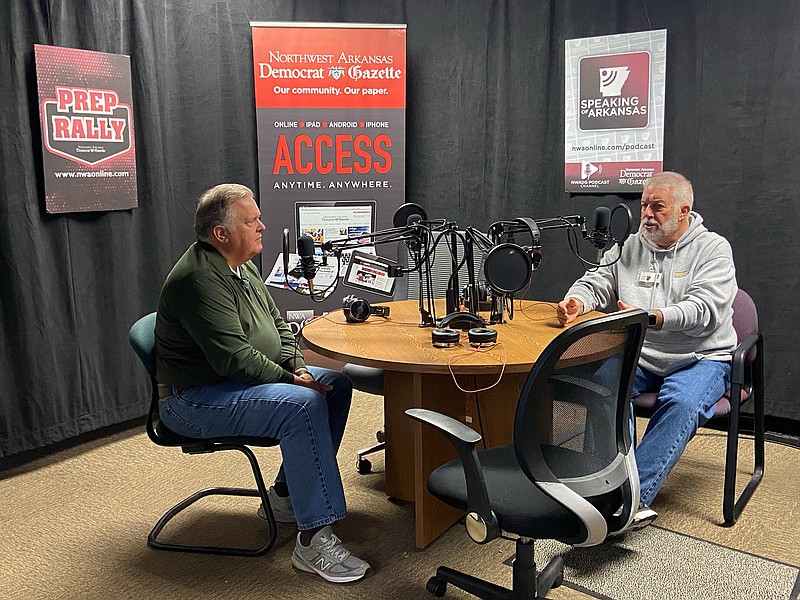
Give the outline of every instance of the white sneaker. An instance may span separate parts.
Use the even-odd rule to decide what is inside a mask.
[[[292,557],[292,565],[302,571],[318,574],[327,581],[335,583],[346,583],[356,581],[364,577],[370,568],[368,563],[354,556],[342,545],[341,541],[333,532],[331,526],[325,526],[313,536],[308,547],[303,546],[300,542],[300,532],[298,535]]]
[[[629,527],[629,530],[637,530],[648,526],[658,517],[658,513],[652,509],[648,505],[641,503]]]
[[[296,524],[296,519],[290,497],[279,497],[275,491],[272,485],[267,492],[268,499],[270,503],[276,523],[289,523]],[[258,516],[266,520],[266,512],[262,503],[257,512]]]

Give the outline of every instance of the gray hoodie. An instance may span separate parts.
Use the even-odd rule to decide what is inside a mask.
[[[575,297],[583,303],[585,311],[596,309],[617,311],[617,300],[647,310],[660,309],[664,316],[661,331],[648,330],[641,355],[640,365],[653,373],[664,376],[701,359],[728,361],[737,342],[732,322],[732,302],[738,290],[731,248],[727,240],[705,228],[701,215],[691,211],[689,227],[675,244],[664,250],[646,239],[640,231],[630,237],[623,246],[621,259],[614,265],[587,272],[567,291],[566,298]],[[612,263],[620,253],[616,247],[603,255],[602,264]]]

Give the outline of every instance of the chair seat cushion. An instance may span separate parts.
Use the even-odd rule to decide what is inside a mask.
[[[179,446],[187,449],[190,448],[197,452],[203,451],[208,452],[214,451],[214,446],[220,444],[242,446],[254,446],[267,447],[274,446],[279,444],[279,440],[274,438],[238,436],[210,438],[206,439],[200,438],[193,438],[180,435],[167,428],[160,420],[156,420],[154,429],[160,445],[174,447]]]
[[[349,363],[346,363],[341,372],[350,378],[355,389],[368,393],[376,395],[383,395],[384,391],[384,374],[382,369]]]
[[[576,516],[538,488],[520,469],[513,446],[509,445],[485,450],[478,453],[492,509],[502,530],[522,536],[538,539],[553,539],[567,541],[580,535],[581,526]],[[460,460],[455,460],[435,469],[428,478],[428,489],[435,497],[459,509],[466,510],[466,481]]]

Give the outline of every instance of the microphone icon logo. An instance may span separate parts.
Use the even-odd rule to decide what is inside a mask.
[[[581,166],[581,179],[587,180],[597,173],[602,173],[602,167],[586,161],[582,161]]]

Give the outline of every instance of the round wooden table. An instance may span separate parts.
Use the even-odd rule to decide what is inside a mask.
[[[514,318],[506,323],[490,326],[498,331],[498,343],[494,347],[477,351],[470,346],[464,331],[460,346],[444,349],[431,346],[431,327],[418,327],[421,320],[417,301],[401,301],[384,303],[391,308],[389,318],[370,317],[365,323],[347,323],[341,310],[334,311],[307,324],[302,333],[308,347],[320,354],[336,360],[384,369],[385,461],[385,489],[388,496],[415,502],[416,546],[423,548],[459,519],[462,513],[437,500],[426,491],[426,479],[433,469],[457,456],[444,435],[409,418],[403,412],[408,408],[426,408],[446,414],[471,426],[482,435],[485,448],[511,443],[516,405],[527,374],[548,343],[564,330],[557,321],[555,303],[515,301]],[[444,301],[437,301],[437,314],[444,315]],[[595,312],[579,317],[578,322],[602,314]]]

